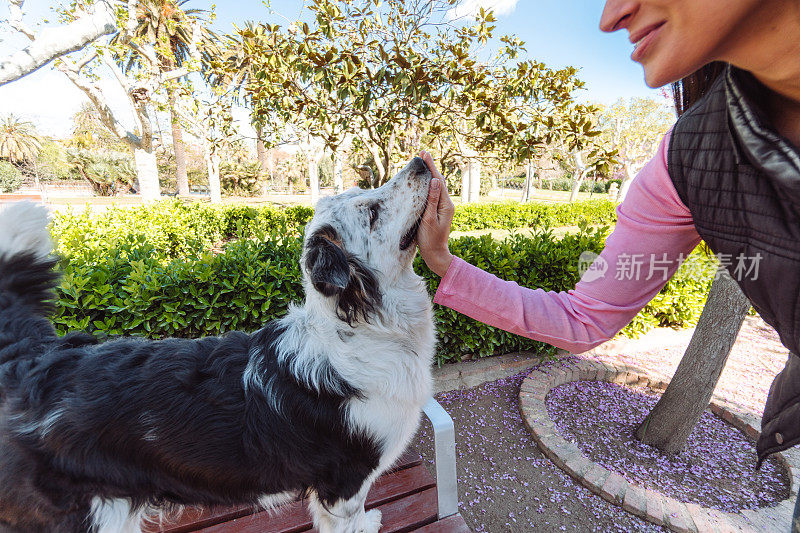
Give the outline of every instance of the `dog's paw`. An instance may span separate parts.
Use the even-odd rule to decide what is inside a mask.
[[[358,531],[358,533],[378,533],[381,527],[382,514],[380,510],[374,509],[365,513],[361,528]]]

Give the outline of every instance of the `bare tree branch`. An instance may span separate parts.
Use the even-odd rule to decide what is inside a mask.
[[[8,24],[16,31],[23,34],[31,40],[35,40],[35,33],[33,30],[26,26],[23,20],[23,5],[25,0],[9,0],[9,15]]]
[[[79,64],[73,63],[63,59],[56,67],[67,76],[73,83],[77,87],[87,96],[98,111],[103,124],[107,127],[118,137],[126,142],[132,147],[137,148],[141,143],[141,138],[134,133],[128,130],[122,123],[118,121],[113,111],[107,103],[98,85],[90,82],[82,77],[80,74]],[[86,65],[82,61],[81,67]]]
[[[82,13],[73,21],[62,26],[43,29],[39,34],[35,34],[22,23],[22,7],[25,0],[10,0],[11,16],[10,24],[33,41],[29,46],[0,60],[0,85],[19,79],[58,58],[81,49],[101,37],[116,32],[116,13],[109,0],[99,0],[94,4],[92,10]]]

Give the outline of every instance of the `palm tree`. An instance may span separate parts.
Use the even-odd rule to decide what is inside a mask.
[[[5,159],[16,165],[35,162],[42,148],[42,138],[36,133],[34,125],[30,122],[23,120],[10,113],[0,121],[0,158]]]
[[[190,0],[141,0],[137,6],[137,26],[135,36],[143,42],[153,43],[161,72],[167,72],[180,68],[191,58],[193,46],[197,46],[201,54],[201,62],[206,65],[211,61],[213,45],[217,38],[215,34],[201,23],[208,12],[202,9],[183,9]],[[167,86],[167,91],[176,164],[176,176],[179,194],[184,195],[189,193],[185,146],[183,140],[183,132],[176,108],[178,97],[178,89],[174,83]],[[127,59],[124,69],[129,70],[138,63],[137,53],[132,53]]]

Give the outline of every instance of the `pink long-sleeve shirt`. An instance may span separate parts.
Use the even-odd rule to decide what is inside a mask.
[[[632,320],[635,316],[663,287],[700,240],[688,208],[681,201],[668,174],[666,154],[669,137],[669,132],[662,141],[656,154],[634,179],[625,199],[617,208],[617,224],[607,239],[604,250],[572,291],[556,292],[525,288],[513,282],[502,280],[458,258],[454,258],[439,286],[434,301],[487,324],[577,353],[590,349],[611,338]]]

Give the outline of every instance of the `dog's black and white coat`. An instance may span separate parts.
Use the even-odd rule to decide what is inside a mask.
[[[380,511],[364,512],[364,499],[374,479],[397,459],[414,433],[431,388],[430,369],[435,342],[430,301],[421,279],[412,270],[414,235],[425,206],[430,174],[421,159],[416,158],[385,186],[369,191],[355,189],[320,201],[307,228],[302,263],[307,300],[254,334],[236,332],[200,340],[122,338],[101,343],[85,333],[57,337],[47,316],[55,282],[45,208],[31,204],[13,204],[0,213],[0,531],[73,532],[137,532],[145,515],[186,505],[256,504],[268,507],[306,494],[317,526],[323,532],[377,532],[380,527]]]

